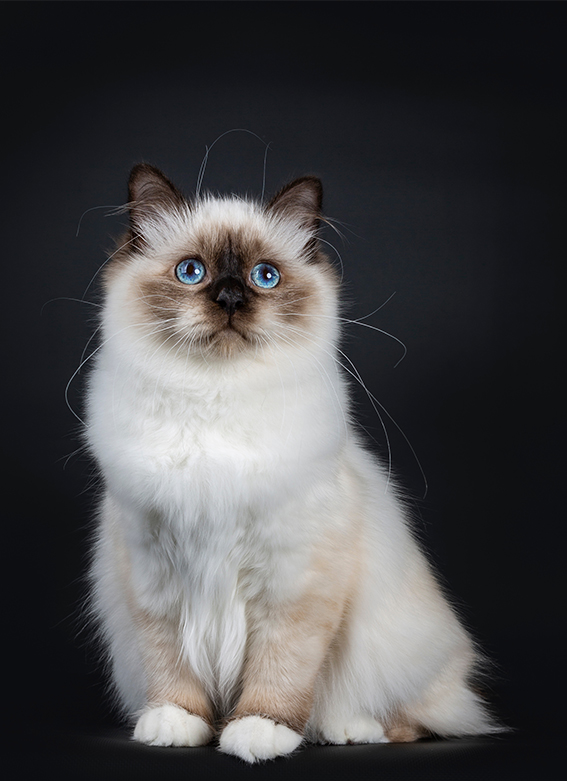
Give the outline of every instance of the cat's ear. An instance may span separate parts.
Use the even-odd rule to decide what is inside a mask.
[[[295,221],[302,227],[315,231],[318,227],[321,217],[322,197],[323,191],[321,182],[316,176],[305,176],[291,182],[279,191],[268,204],[267,209],[283,215]]]
[[[147,226],[159,222],[167,211],[178,209],[187,203],[181,193],[159,169],[146,163],[140,163],[133,167],[130,175],[128,185],[128,208],[130,216],[131,242],[134,246],[142,246]]]

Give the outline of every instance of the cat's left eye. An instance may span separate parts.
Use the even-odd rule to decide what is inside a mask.
[[[206,272],[204,264],[200,260],[193,258],[192,258],[181,261],[176,267],[175,272],[177,277],[182,283],[190,285],[196,284],[204,279]]]
[[[266,263],[258,263],[252,270],[250,275],[252,281],[256,286],[267,289],[275,287],[280,282],[280,273],[273,265]]]

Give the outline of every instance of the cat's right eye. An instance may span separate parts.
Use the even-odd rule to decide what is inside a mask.
[[[196,284],[202,281],[206,274],[206,270],[204,264],[196,258],[190,258],[180,262],[176,267],[175,271],[177,279],[185,284],[192,285]]]

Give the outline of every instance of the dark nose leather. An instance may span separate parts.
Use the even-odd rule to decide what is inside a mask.
[[[218,286],[213,295],[213,299],[222,309],[226,311],[229,317],[233,316],[235,312],[243,306],[245,302],[245,293],[239,280],[227,280]]]

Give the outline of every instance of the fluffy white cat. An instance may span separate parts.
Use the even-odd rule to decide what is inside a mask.
[[[134,738],[152,745],[200,746],[217,737],[222,751],[252,762],[292,753],[304,739],[337,744],[415,740],[421,736],[477,734],[499,730],[471,685],[480,657],[439,587],[408,525],[404,507],[380,464],[364,449],[351,423],[347,385],[335,358],[339,332],[337,276],[317,242],[322,187],[315,177],[298,178],[265,205],[238,198],[201,197],[189,203],[159,170],[145,164],[134,167],[129,184],[130,231],[105,269],[101,343],[88,391],[88,441],[100,467],[105,485],[92,570],[93,604],[107,646],[115,689],[125,713],[136,719]]]

